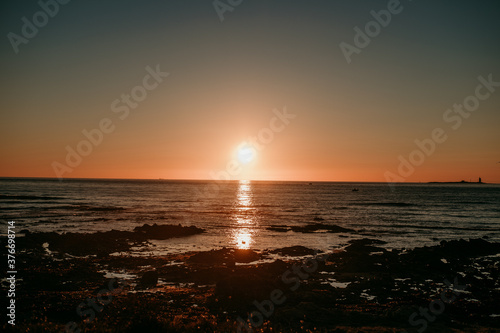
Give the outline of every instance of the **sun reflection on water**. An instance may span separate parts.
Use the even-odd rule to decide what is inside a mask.
[[[243,180],[239,182],[239,186],[237,196],[238,206],[238,210],[242,211],[251,209],[252,203],[252,194],[250,181],[244,180]]]
[[[246,228],[242,228],[238,229],[233,229],[233,238],[236,244],[236,248],[241,249],[250,249],[250,245],[253,243],[252,234],[252,229]]]
[[[238,187],[235,205],[235,212],[233,218],[235,222],[231,231],[232,240],[237,249],[249,249],[253,242],[253,238],[256,231],[255,227],[256,223],[254,215],[253,196],[251,182],[247,180],[240,180]]]

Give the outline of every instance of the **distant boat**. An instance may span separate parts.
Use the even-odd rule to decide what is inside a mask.
[[[356,192],[360,190],[358,188],[354,188],[353,187],[352,191]]]
[[[312,183],[309,183],[309,185],[312,185]]]

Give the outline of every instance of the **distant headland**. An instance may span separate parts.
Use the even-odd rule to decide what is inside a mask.
[[[428,182],[430,184],[438,183],[441,184],[488,184],[483,182],[482,181],[481,177],[479,177],[477,182],[467,181],[463,180],[455,182],[436,182],[438,181]]]

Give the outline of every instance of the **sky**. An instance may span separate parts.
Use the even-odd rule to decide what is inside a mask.
[[[0,44],[1,67],[0,177],[219,179],[408,182],[481,180],[500,183],[500,3],[496,1],[437,1],[423,0],[360,1],[344,0],[278,1],[222,0],[218,1],[152,0],[98,1],[4,0],[1,5],[0,26],[3,38]]]

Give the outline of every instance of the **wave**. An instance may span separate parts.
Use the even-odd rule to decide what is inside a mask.
[[[407,207],[418,206],[415,204],[408,203],[402,202],[361,202],[357,203],[350,203],[351,206],[380,206],[399,207]]]
[[[43,196],[25,195],[0,195],[0,200],[8,199],[11,200],[62,200],[66,198],[60,197]]]
[[[100,212],[113,211],[121,211],[125,210],[125,208],[116,206],[99,206],[79,205],[76,205],[72,206],[61,206],[62,209],[75,209],[85,211],[96,211]]]
[[[350,208],[347,206],[336,206],[334,207],[330,207],[330,209],[335,210],[345,210]]]
[[[459,201],[455,202],[451,202],[451,204],[470,205],[470,204],[475,205],[487,205],[496,204],[496,203],[485,201]]]
[[[374,228],[372,227],[381,228],[386,228],[381,231],[386,231],[391,228],[398,229],[414,229],[437,230],[453,230],[476,231],[497,231],[497,228],[491,228],[483,227],[485,228],[471,227],[464,227],[442,226],[429,226],[409,225],[405,224],[405,225],[400,224],[398,225],[391,225],[373,224],[369,225],[365,224],[363,226],[366,228]],[[356,225],[361,226],[360,223]]]

